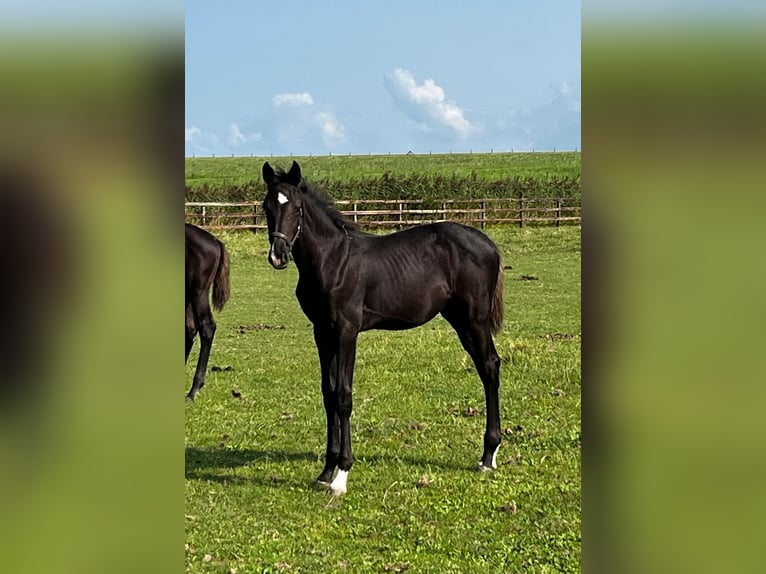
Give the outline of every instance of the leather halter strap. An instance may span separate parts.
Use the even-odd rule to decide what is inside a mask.
[[[298,225],[295,234],[291,241],[285,234],[278,231],[274,231],[269,234],[272,239],[275,237],[283,239],[288,245],[288,255],[291,255],[292,248],[300,236],[302,231],[303,213],[302,205],[299,209],[299,218]]]

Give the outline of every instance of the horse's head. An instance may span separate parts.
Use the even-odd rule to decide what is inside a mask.
[[[280,170],[275,172],[268,162],[264,163],[262,171],[267,188],[267,192],[263,205],[264,212],[266,213],[270,243],[268,258],[269,263],[276,269],[285,269],[290,259],[293,246],[301,235],[303,219],[303,199],[301,191],[301,174],[300,167],[297,162],[293,161],[290,170],[286,173]]]

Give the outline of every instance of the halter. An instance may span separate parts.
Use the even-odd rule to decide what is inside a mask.
[[[288,245],[288,256],[292,257],[291,256],[292,249],[295,243],[300,236],[302,231],[303,212],[302,205],[299,209],[299,219],[298,224],[295,235],[291,241],[285,234],[278,231],[274,231],[269,234],[273,241],[273,237],[282,238]]]

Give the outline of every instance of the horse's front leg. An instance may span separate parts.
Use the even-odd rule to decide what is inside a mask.
[[[347,477],[353,463],[350,428],[350,418],[352,411],[352,387],[356,350],[356,345],[358,333],[354,331],[340,331],[337,361],[337,381],[335,395],[335,409],[340,425],[340,451],[338,461],[338,472],[330,486],[331,493],[336,496],[345,494],[347,490]]]
[[[321,370],[321,386],[327,421],[327,438],[324,468],[317,478],[317,483],[329,487],[337,464],[340,450],[340,428],[339,421],[336,411],[335,390],[336,372],[337,346],[336,339],[330,330],[315,326],[314,331],[315,342],[318,350]]]

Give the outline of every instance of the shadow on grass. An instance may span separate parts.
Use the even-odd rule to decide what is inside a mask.
[[[257,476],[250,476],[246,477],[229,474],[218,474],[211,472],[206,472],[195,471],[186,473],[186,478],[190,480],[196,480],[220,483],[223,485],[234,485],[238,486],[242,485],[277,486],[286,486],[303,488],[312,486],[313,483],[284,477],[279,477],[271,475]]]
[[[219,448],[203,449],[191,447],[187,447],[185,451],[185,462],[186,476],[201,469],[211,469],[234,468],[249,465],[258,461],[279,461],[284,462],[307,461],[318,461],[319,458],[316,453],[308,452],[282,452],[263,450],[244,449],[238,450],[226,448]]]
[[[314,452],[289,452],[273,450],[265,450],[217,448],[203,449],[187,446],[185,453],[185,475],[187,479],[209,480],[218,482],[235,484],[250,483],[258,483],[266,485],[287,484],[292,482],[279,477],[267,476],[260,478],[235,476],[228,474],[217,474],[216,470],[247,466],[259,461],[272,462],[311,462],[316,464],[317,474],[321,468],[323,456]],[[379,465],[384,466],[403,463],[415,467],[434,467],[449,471],[467,471],[476,469],[475,464],[433,460],[413,455],[359,454],[356,463],[367,465]]]
[[[280,452],[263,450],[245,449],[238,450],[223,448],[200,449],[188,446],[185,451],[185,477],[189,480],[201,480],[233,485],[254,484],[265,486],[306,486],[299,482],[288,478],[269,475],[244,477],[226,473],[220,473],[220,469],[232,469],[247,466],[259,461],[284,462],[318,461],[317,454],[309,452]]]

